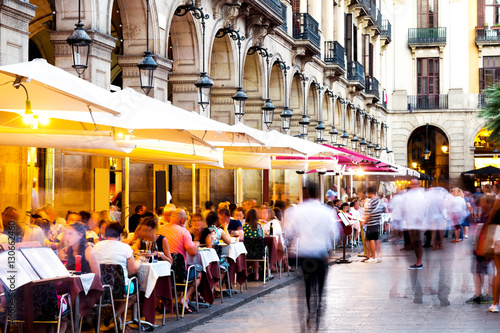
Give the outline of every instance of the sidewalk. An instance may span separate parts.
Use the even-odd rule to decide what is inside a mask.
[[[498,332],[500,328],[500,314],[488,313],[488,304],[464,304],[474,294],[471,270],[472,239],[452,245],[447,237],[443,250],[424,249],[423,270],[408,271],[408,266],[415,263],[414,251],[400,251],[401,245],[382,243],[383,262],[368,264],[361,262],[361,258],[353,256],[351,264],[337,264],[330,267],[325,287],[324,307],[318,331],[323,332],[454,332]],[[242,307],[190,330],[190,332],[305,332],[305,300],[301,282],[277,290]],[[415,298],[413,285],[422,287],[422,296]],[[440,298],[450,301],[450,305],[442,304]]]
[[[162,316],[157,311],[155,324],[159,326],[153,331],[158,333],[165,332],[174,333],[181,332],[185,332],[223,315],[233,311],[255,300],[263,297],[277,290],[293,284],[301,280],[298,272],[290,272],[289,276],[284,271],[280,280],[278,273],[274,273],[274,278],[263,285],[263,283],[254,281],[248,282],[248,291],[243,284],[243,293],[234,294],[232,299],[228,296],[224,296],[224,303],[221,305],[220,298],[216,298],[213,304],[208,308],[200,307],[199,313],[187,314],[182,318],[177,321],[175,316],[167,313],[165,326],[161,326],[162,320]],[[335,264],[335,260],[339,258],[339,248],[328,261],[330,265]],[[107,328],[101,325],[101,332],[114,332],[113,324]],[[127,328],[126,332],[136,332],[138,330]],[[347,253],[351,253],[350,248]]]

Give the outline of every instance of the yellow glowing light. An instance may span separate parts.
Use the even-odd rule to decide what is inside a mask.
[[[413,168],[417,168],[417,163],[416,162],[412,162],[412,166]]]
[[[117,136],[119,137],[117,138],[123,139],[124,138],[124,134],[120,132],[118,132]]]
[[[444,154],[445,152],[445,155],[448,151],[448,146],[444,144],[443,144],[441,148]]]
[[[45,126],[49,124],[50,120],[50,118],[45,116],[40,116],[38,119],[39,123]]]

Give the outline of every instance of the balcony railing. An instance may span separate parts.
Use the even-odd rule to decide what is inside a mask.
[[[440,95],[409,95],[407,100],[408,102],[408,108],[412,110],[427,109],[448,109],[448,94],[442,94]]]
[[[293,39],[304,39],[309,40],[318,47],[320,47],[320,37],[318,31],[319,24],[312,16],[307,13],[293,13]]]
[[[391,28],[392,28],[391,24],[389,20],[384,20],[382,21],[381,36],[385,36],[391,39]]]
[[[381,29],[382,25],[382,15],[379,9],[377,9],[376,19],[376,23]]]
[[[408,44],[425,44],[442,43],[446,43],[446,27],[439,27],[437,28],[410,28],[408,32]]]
[[[279,27],[286,32],[288,31],[287,28],[287,6],[283,3],[281,3],[281,16],[283,19],[283,24]]]
[[[267,4],[276,14],[281,15],[282,8],[282,4],[280,0],[263,0],[263,2]]]
[[[365,89],[365,93],[367,94],[374,95],[378,98],[379,98],[379,84],[378,80],[375,77],[369,76],[366,77]]]
[[[327,63],[331,63],[340,65],[341,67],[345,69],[344,50],[343,46],[341,44],[336,41],[326,41],[325,44],[325,49],[324,62]]]
[[[364,72],[364,68],[359,62],[355,61],[351,61],[348,65],[347,72],[347,79],[350,81],[359,81],[363,83],[364,85],[365,81]]]
[[[475,29],[475,41],[478,42],[500,42],[500,27],[495,26],[490,29],[487,27],[481,26],[477,26]]]

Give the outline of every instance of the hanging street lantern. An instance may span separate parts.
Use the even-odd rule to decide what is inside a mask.
[[[90,45],[92,42],[92,40],[87,33],[83,28],[84,24],[82,24],[81,19],[81,0],[79,0],[78,7],[78,23],[74,25],[77,26],[71,35],[71,36],[66,39],[66,42],[70,45],[72,50],[73,64],[72,66],[76,71],[79,77],[80,77],[88,67],[88,60],[90,52]]]
[[[347,147],[348,143],[349,136],[346,131],[347,130],[344,130],[341,136],[342,142],[342,146]]]
[[[204,112],[210,103],[211,95],[211,89],[213,85],[213,83],[205,72],[200,73],[200,78],[195,84],[196,88],[197,86],[199,97],[199,104],[202,108]]]
[[[282,122],[282,128],[285,133],[286,135],[290,129],[292,115],[292,111],[286,106],[285,106],[282,113],[280,115]]]
[[[379,144],[378,143],[374,149],[375,151],[375,156],[377,159],[380,158],[381,154],[381,148]]]
[[[338,136],[338,131],[334,125],[329,133],[331,145],[333,146],[333,145],[337,144]]]
[[[366,138],[362,138],[361,142],[360,143],[360,150],[362,154],[365,154],[367,146],[368,145],[365,139]]]
[[[308,115],[304,114],[299,122],[300,128],[300,132],[299,136],[304,139],[306,139],[308,135],[308,126],[310,123],[310,118]]]
[[[353,139],[351,139],[352,149],[353,151],[357,151],[357,147],[359,140],[356,134],[355,133]]]
[[[241,87],[238,87],[237,90],[236,94],[232,97],[234,104],[235,115],[238,119],[240,122],[245,113],[244,111],[245,105],[245,103],[248,98],[244,91]]]
[[[270,99],[266,99],[264,106],[263,105],[262,109],[264,120],[264,122],[268,129],[269,129],[272,124],[274,115],[275,108]]]
[[[315,127],[316,133],[316,142],[320,144],[321,144],[325,141],[326,141],[323,136],[324,136],[325,127],[322,121],[319,121],[317,126]]]

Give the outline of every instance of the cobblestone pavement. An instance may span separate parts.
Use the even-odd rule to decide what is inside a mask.
[[[500,314],[488,313],[488,304],[464,304],[474,293],[474,288],[471,270],[471,261],[472,239],[455,244],[449,243],[449,238],[445,238],[444,250],[424,249],[423,270],[408,271],[408,266],[415,263],[414,251],[400,251],[402,244],[382,243],[382,253],[383,259],[382,263],[366,264],[353,252],[352,264],[337,264],[330,267],[325,288],[324,310],[317,331],[329,332],[500,332]],[[246,304],[235,310],[194,328],[189,332],[291,332],[316,331],[315,325],[306,326],[304,314],[306,307],[300,282],[279,290]],[[418,285],[422,287],[422,296],[418,292]],[[417,291],[416,297],[413,290]]]

